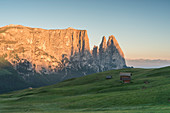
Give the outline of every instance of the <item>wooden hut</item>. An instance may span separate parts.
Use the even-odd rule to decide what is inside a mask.
[[[130,83],[132,74],[130,73],[122,73],[121,71],[120,76],[120,80],[124,83]]]
[[[112,77],[113,76],[110,75],[106,76],[106,79],[112,79]]]

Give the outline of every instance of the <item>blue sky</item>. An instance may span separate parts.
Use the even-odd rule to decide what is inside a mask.
[[[115,35],[119,43],[125,54],[126,58],[135,59],[143,58],[146,59],[170,59],[170,0],[5,0],[0,2],[0,26],[4,26],[10,24],[19,24],[32,27],[38,27],[48,29],[61,29],[69,27],[80,29],[86,29],[88,32],[90,43],[91,49],[95,45],[99,45],[103,36],[106,36],[108,38],[109,35]]]

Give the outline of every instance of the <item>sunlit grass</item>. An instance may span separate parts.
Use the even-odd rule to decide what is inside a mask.
[[[170,67],[166,67],[159,69],[131,69],[113,70],[94,74],[78,78],[67,80],[58,84],[39,88],[31,89],[27,89],[6,94],[0,95],[0,112],[31,112],[29,113],[36,112],[66,112],[64,113],[71,112],[100,112],[98,113],[111,112],[120,113],[125,112],[134,113],[138,112],[141,113],[145,112],[149,113],[151,112],[155,113],[156,112],[165,113],[170,111]],[[119,80],[119,72],[130,72],[133,74],[132,79],[132,83],[128,84],[122,84]],[[112,75],[114,79],[107,80],[104,78],[108,75]]]

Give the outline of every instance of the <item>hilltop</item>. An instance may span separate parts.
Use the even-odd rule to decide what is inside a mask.
[[[0,95],[0,112],[44,112],[52,112],[50,113],[59,112],[102,112],[100,113],[107,112],[113,112],[120,113],[125,112],[134,113],[138,112],[143,113],[147,112],[148,113],[153,112],[168,113],[170,109],[170,67],[165,67],[158,69],[142,69],[134,68],[114,70],[102,72],[81,77],[67,80],[55,85],[48,86],[39,88],[27,89],[6,94]],[[119,79],[119,72],[130,72],[133,74],[132,79],[132,83],[128,84],[122,84]],[[113,79],[107,80],[104,78],[108,75],[112,75]]]

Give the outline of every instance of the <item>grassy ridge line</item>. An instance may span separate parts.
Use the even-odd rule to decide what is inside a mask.
[[[164,67],[166,68],[154,69],[131,69],[113,70],[94,74],[82,77],[64,81],[58,84],[39,88],[36,88],[31,90],[27,89],[6,94],[0,95],[0,103],[1,107],[0,112],[9,112],[13,111],[18,112],[23,112],[27,111],[32,112],[88,112],[116,112],[120,113],[125,112],[142,112],[140,111],[147,112],[168,112],[170,109],[170,101],[169,103],[170,97],[170,67]],[[133,76],[132,77],[132,83],[128,84],[122,84],[119,80],[119,72],[132,72]],[[106,75],[112,75],[114,79],[106,80],[105,78]],[[148,80],[148,84],[144,83]]]

